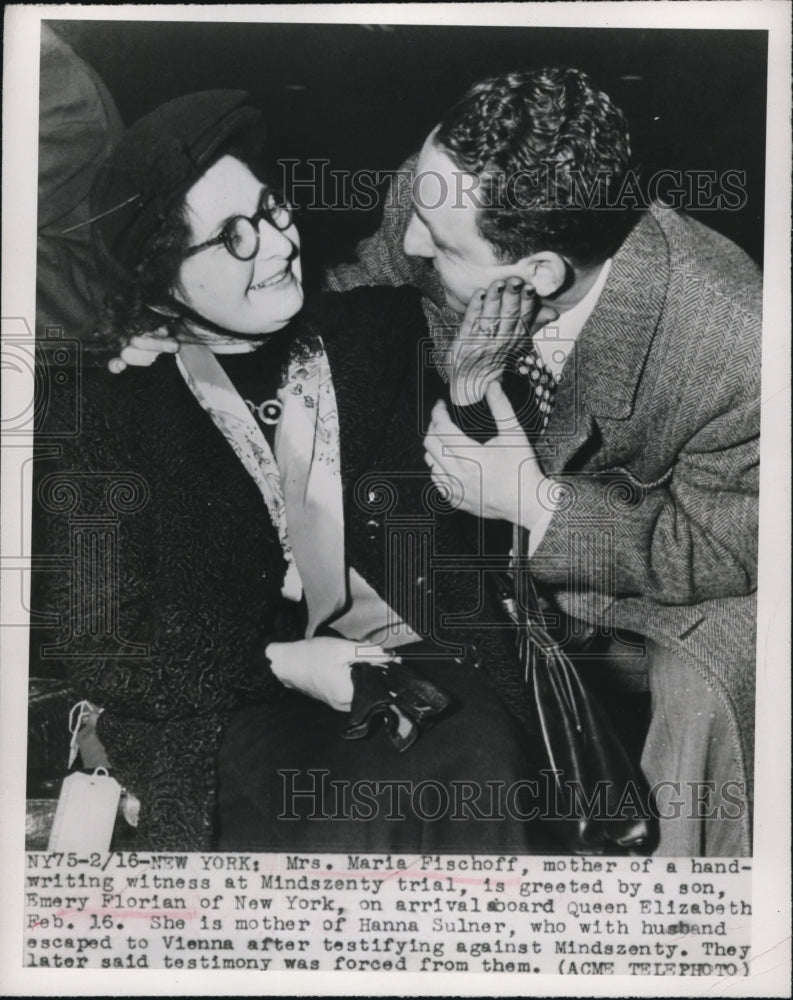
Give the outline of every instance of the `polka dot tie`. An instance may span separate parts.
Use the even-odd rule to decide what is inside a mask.
[[[516,361],[516,372],[528,381],[532,391],[532,395],[528,403],[528,408],[536,413],[536,418],[531,421],[532,425],[542,432],[547,427],[554,401],[559,380],[543,362],[533,344],[528,352],[519,356]]]

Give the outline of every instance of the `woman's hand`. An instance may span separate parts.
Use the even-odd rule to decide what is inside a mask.
[[[521,341],[525,339],[537,308],[537,297],[533,287],[517,276],[492,282],[487,291],[478,291],[471,299],[457,335],[447,349],[445,364],[449,373],[451,399],[454,405],[464,406],[479,402],[483,397],[488,384],[500,377],[508,360]]]
[[[128,366],[147,367],[153,364],[161,354],[166,353],[174,354],[179,351],[179,341],[171,337],[166,327],[161,327],[149,333],[132,336],[121,350],[119,356],[111,359],[108,363],[108,368],[111,373],[118,374],[124,371]]]
[[[476,292],[470,301],[458,333],[447,349],[443,364],[449,374],[451,402],[457,406],[467,406],[479,402],[484,396],[488,385],[501,377],[509,359],[529,337],[531,329],[557,318],[559,313],[541,302],[532,285],[517,276],[493,281],[487,290]]]
[[[385,662],[396,659],[377,645],[368,645],[340,638],[326,637],[318,637],[292,642],[272,642],[267,647],[265,653],[272,666],[273,673],[285,686],[322,701],[337,711],[348,712],[352,703],[353,687],[351,676],[351,667],[355,660],[369,662]]]

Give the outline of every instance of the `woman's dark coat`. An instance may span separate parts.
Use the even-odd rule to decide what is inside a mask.
[[[61,558],[62,570],[48,574],[50,588],[43,610],[60,615],[61,628],[37,633],[50,665],[61,660],[76,694],[104,708],[98,730],[118,778],[141,799],[138,845],[163,850],[203,850],[213,846],[217,750],[230,712],[254,699],[279,698],[280,684],[256,662],[257,643],[277,631],[284,563],[279,542],[258,490],[219,431],[194,399],[169,355],[149,369],[130,369],[119,377],[106,372],[107,357],[85,351],[81,371],[80,433],[61,441],[59,458],[39,453],[36,477],[42,512],[37,531],[38,552]],[[527,717],[510,631],[493,624],[501,620],[497,607],[482,602],[482,572],[472,559],[473,518],[442,511],[424,463],[422,441],[431,406],[444,392],[432,362],[419,295],[407,289],[367,288],[321,300],[299,326],[304,333],[321,330],[330,362],[339,410],[348,560],[422,636],[448,646],[450,655],[477,661],[492,679],[510,710],[523,722]],[[86,576],[86,537],[104,532],[104,546],[116,547],[117,559],[100,561]],[[109,620],[93,620],[90,613],[109,606]]]

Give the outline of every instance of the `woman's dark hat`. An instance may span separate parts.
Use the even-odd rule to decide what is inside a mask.
[[[91,193],[91,211],[94,239],[101,256],[117,270],[130,275],[140,261],[144,244],[157,230],[166,216],[211,164],[222,146],[257,125],[261,128],[261,112],[250,106],[248,93],[236,90],[215,90],[196,93],[174,99],[140,119],[129,128],[97,175]]]

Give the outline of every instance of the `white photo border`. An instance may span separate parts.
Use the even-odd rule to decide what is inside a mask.
[[[790,996],[790,790],[787,784],[790,735],[790,580],[788,556],[790,549],[790,256],[788,220],[790,201],[790,6],[789,2],[661,3],[371,4],[227,6],[118,5],[12,6],[5,7],[3,115],[3,255],[2,312],[4,337],[14,318],[35,316],[36,206],[39,28],[42,19],[310,22],[314,23],[473,24],[547,27],[753,29],[769,31],[765,221],[764,312],[759,612],[758,617],[756,792],[753,889],[752,976],[740,980],[579,977],[574,989],[579,996],[680,995]],[[25,739],[28,645],[25,594],[13,587],[2,589],[2,673],[0,677],[0,897],[0,979],[9,995],[263,995],[436,995],[526,995],[567,995],[573,984],[565,976],[532,976],[530,983],[518,975],[451,974],[435,977],[408,974],[281,973],[263,982],[261,974],[148,971],[123,975],[92,970],[68,973],[22,967],[24,858]],[[21,474],[31,456],[30,449],[10,442],[3,450],[2,503],[2,560],[14,579],[29,585],[29,575],[18,571],[30,550],[30,480]],[[14,418],[19,400],[32,399],[32,375],[3,370],[3,422]]]

